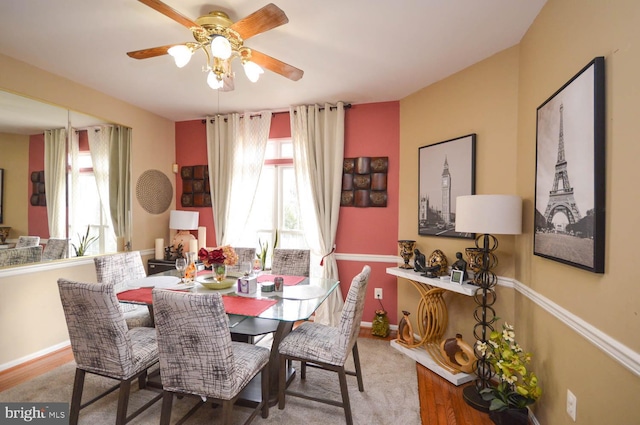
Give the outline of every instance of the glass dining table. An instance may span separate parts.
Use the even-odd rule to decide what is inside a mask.
[[[230,332],[234,341],[253,343],[258,336],[272,334],[270,361],[270,404],[275,404],[277,400],[279,369],[278,347],[280,342],[292,329],[295,322],[308,320],[331,293],[339,287],[339,280],[310,277],[302,277],[284,276],[284,285],[281,292],[267,292],[262,290],[269,288],[274,276],[262,274],[258,278],[256,292],[250,295],[239,294],[235,282],[231,287],[224,289],[208,289],[198,283],[166,285],[165,290],[180,290],[203,294],[215,292],[221,293],[229,319]],[[119,301],[147,305],[153,318],[153,308],[151,294],[153,287],[153,280],[165,276],[178,276],[177,271],[171,270],[149,276],[145,279],[129,283],[130,289],[117,294]],[[260,401],[260,384],[258,382],[249,386],[241,398],[245,400]],[[286,376],[289,383],[294,376],[295,370],[291,366]]]

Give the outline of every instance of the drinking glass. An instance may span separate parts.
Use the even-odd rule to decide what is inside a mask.
[[[252,262],[246,261],[244,262],[242,262],[240,266],[240,271],[244,276],[248,276],[252,273],[253,267]]]
[[[175,266],[177,270],[182,282],[184,279],[184,273],[186,269],[187,265],[186,259],[184,258],[177,258],[175,262]]]

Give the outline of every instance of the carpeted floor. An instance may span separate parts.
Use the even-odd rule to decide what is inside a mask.
[[[416,366],[414,361],[391,348],[388,341],[365,338],[360,338],[358,342],[365,390],[362,394],[358,391],[355,377],[347,376],[354,423],[364,425],[389,424],[420,425],[420,417]],[[32,380],[0,393],[0,402],[70,402],[75,366],[72,361]],[[338,424],[346,422],[341,408],[292,397],[287,397],[285,410],[279,410],[276,405],[270,409],[269,419],[262,419],[259,415],[252,423],[305,425]],[[341,400],[337,374],[312,368],[308,368],[306,382],[301,383],[298,373],[291,387],[316,392],[324,397]],[[114,423],[118,391],[80,411],[80,424],[105,425]],[[84,401],[113,385],[115,381],[88,374],[85,384]],[[188,420],[187,424],[215,423],[222,409],[205,405]],[[131,424],[159,424],[161,400],[133,420]],[[130,413],[155,396],[156,392],[148,390],[139,390],[134,385],[129,408]],[[196,403],[195,399],[186,397],[182,399],[174,398],[172,421],[173,424]],[[248,417],[250,409],[236,406],[234,410],[235,423],[240,424]],[[353,371],[351,357],[348,361],[348,367]]]

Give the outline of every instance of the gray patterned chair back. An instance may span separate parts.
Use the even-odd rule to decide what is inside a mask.
[[[268,361],[269,351],[265,348],[243,343],[232,343],[228,319],[220,293],[202,294],[153,289],[154,313],[160,359],[160,369],[164,390],[186,393],[215,398],[230,399],[235,396]],[[241,344],[246,351],[244,355],[250,359],[233,359],[236,354],[232,344]],[[253,364],[258,357],[263,357],[259,365]],[[244,367],[252,370],[239,370]]]
[[[68,254],[68,239],[48,239],[43,251],[42,256],[42,260],[54,260],[58,259],[67,258]]]
[[[42,260],[42,246],[38,245],[29,247],[5,249],[0,250],[0,267],[39,262]]]
[[[360,273],[354,277],[345,300],[338,327],[340,331],[340,338],[338,350],[340,352],[334,353],[342,358],[341,363],[343,364],[354,345],[357,339],[360,329],[360,325],[362,318],[365,301],[366,290],[371,270],[369,265],[365,265]]]
[[[113,285],[106,283],[99,284],[75,282],[59,278],[58,285],[75,361],[79,369],[119,379],[126,379],[145,368],[158,357],[155,333],[145,331],[150,328],[138,328],[130,332],[119,308]],[[135,338],[138,333],[145,333],[143,339]],[[136,350],[132,344],[132,337],[136,339]]]
[[[35,246],[39,245],[40,240],[40,236],[19,236],[18,240],[16,244],[15,248],[22,248]]]
[[[273,254],[271,270],[271,274],[278,275],[309,276],[310,270],[310,250],[294,249],[275,249]]]
[[[256,248],[245,248],[239,247],[237,248],[233,247],[238,256],[238,263],[234,266],[228,266],[226,271],[236,272],[240,272],[240,265],[244,262],[249,262],[253,264],[253,261],[256,257]]]
[[[139,251],[130,251],[111,255],[96,257],[94,259],[95,268],[98,282],[114,284],[116,294],[126,289],[125,281],[130,280],[137,279],[146,277],[146,271]]]

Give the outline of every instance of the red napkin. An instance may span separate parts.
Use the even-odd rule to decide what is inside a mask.
[[[286,286],[291,286],[296,285],[301,282],[308,278],[301,276],[279,275],[277,276],[283,278],[283,284]],[[276,275],[268,274],[260,274],[257,279],[257,282],[260,283],[268,281],[268,282],[272,282]]]
[[[223,295],[222,297],[225,308],[225,312],[229,314],[236,314],[248,316],[258,316],[266,310],[277,303],[277,300],[267,299],[245,298],[247,297]]]
[[[117,298],[121,301],[133,302],[147,304],[152,304],[152,292],[153,288],[149,287],[144,287],[146,288],[141,288],[129,290],[124,291],[117,294]]]

